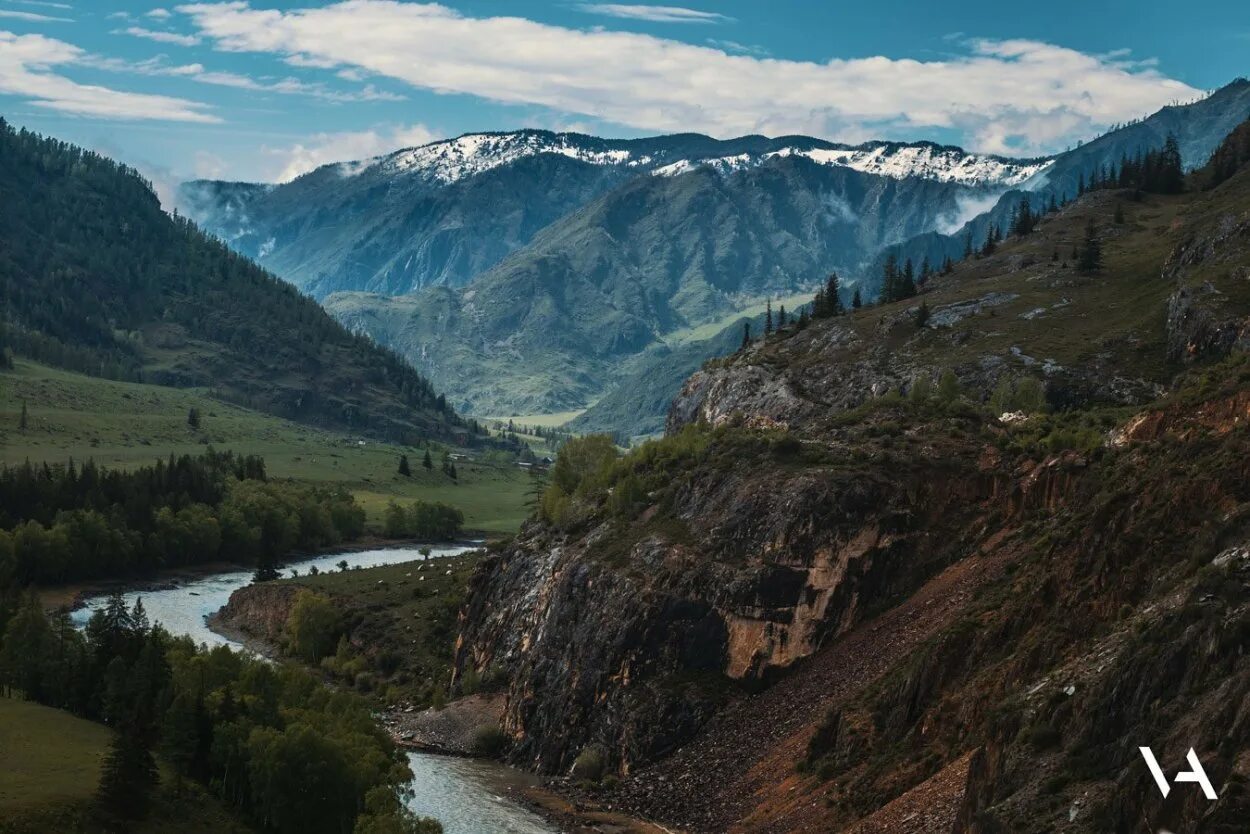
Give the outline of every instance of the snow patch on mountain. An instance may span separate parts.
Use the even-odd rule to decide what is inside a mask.
[[[696,161],[682,160],[654,169],[654,175],[675,176],[700,167],[706,167],[724,173],[742,170],[762,164],[771,159],[798,156],[823,165],[846,167],[865,173],[897,179],[920,178],[946,182],[956,182],[971,186],[1011,187],[1024,182],[1049,166],[1052,161],[1022,162],[964,153],[958,149],[925,144],[913,145],[882,144],[855,148],[783,148],[763,154],[744,154]]]
[[[607,148],[595,149],[569,135],[520,132],[505,134],[471,134],[402,151],[373,160],[353,173],[376,167],[388,173],[420,175],[443,184],[450,184],[514,162],[520,159],[545,153],[558,154],[596,165],[648,166],[652,161],[650,156],[634,154],[627,150]]]
[[[774,159],[800,156],[822,165],[845,167],[865,173],[899,179],[918,178],[983,187],[1006,188],[1016,186],[1045,170],[1052,161],[1020,161],[966,153],[960,149],[932,144],[871,143],[856,147],[833,145],[814,139],[783,140],[772,144],[773,150],[716,156],[673,159],[676,154],[652,147],[650,154],[641,151],[629,141],[607,140],[576,134],[520,131],[511,133],[488,133],[470,134],[366,160],[338,164],[337,173],[345,179],[373,171],[384,176],[415,176],[434,184],[448,185],[539,154],[557,154],[593,165],[627,167],[663,176],[676,176],[702,167],[726,174],[755,167]]]

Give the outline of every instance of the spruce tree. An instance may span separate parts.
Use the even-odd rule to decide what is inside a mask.
[[[751,344],[750,321],[744,321],[743,326],[743,335],[740,350],[746,350]]]
[[[899,291],[900,270],[897,257],[893,252],[886,257],[883,267],[881,298],[882,302],[889,303],[897,300],[901,297]]]
[[[826,316],[833,316],[840,315],[843,311],[843,306],[840,297],[840,280],[837,273],[833,272],[828,277],[825,289],[826,309]]]
[[[764,335],[765,339],[773,333],[773,317],[771,305],[771,300],[766,300],[766,313],[764,325]]]
[[[428,449],[426,449],[423,459],[422,464],[424,468],[428,470],[432,470],[433,466],[432,459],[430,453]]]
[[[410,465],[406,454],[401,454],[399,458],[398,469],[399,476],[410,477],[411,473]]]
[[[917,311],[916,318],[916,327],[919,329],[923,329],[927,324],[930,318],[930,310],[926,302],[923,301]]]
[[[863,304],[861,294],[860,288],[856,285],[852,298],[851,304],[852,308],[856,310],[861,309]]]
[[[1077,261],[1079,270],[1086,274],[1092,274],[1101,270],[1103,261],[1100,243],[1098,239],[1096,227],[1092,218],[1087,223],[1082,244]]]
[[[787,323],[787,314],[784,305],[780,305],[777,318],[777,329],[779,330],[785,327]]]
[[[121,727],[111,742],[109,751],[103,763],[96,796],[97,802],[106,815],[115,820],[131,820],[144,818],[148,810],[152,793],[158,781],[157,767],[147,743],[138,727],[128,723]]]
[[[187,426],[194,431],[198,431],[201,426],[201,417],[199,409],[195,407],[191,407],[188,412],[187,419]]]

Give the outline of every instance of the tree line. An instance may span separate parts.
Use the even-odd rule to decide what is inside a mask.
[[[314,549],[360,538],[365,526],[365,514],[348,491],[269,482],[261,458],[209,451],[199,456],[177,456],[129,471],[111,470],[91,463],[56,466],[26,464],[0,468],[0,595],[8,588],[150,572],[160,568],[223,560],[272,566],[295,549]]]
[[[394,538],[411,538],[434,541],[445,541],[453,539],[460,535],[464,521],[464,515],[459,509],[440,502],[430,502],[418,500],[406,507],[394,501],[389,502],[385,513],[384,524],[385,535]]]
[[[7,697],[22,697],[107,724],[116,731],[102,768],[95,804],[104,826],[110,830],[130,828],[130,821],[144,817],[159,781],[156,754],[166,760],[174,777],[173,791],[180,792],[185,780],[196,780],[262,830],[288,834],[438,834],[442,829],[436,821],[417,819],[401,805],[402,787],[411,775],[404,760],[357,696],[324,688],[310,673],[294,666],[277,666],[219,647],[210,650],[149,623],[140,599],[129,609],[119,593],[93,615],[81,633],[63,609],[49,619],[33,592],[13,611],[0,607],[0,690]]]

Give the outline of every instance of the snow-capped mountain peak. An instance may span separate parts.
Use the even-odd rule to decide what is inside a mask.
[[[555,134],[537,131],[523,131],[512,133],[465,134],[459,137],[397,152],[371,161],[365,168],[377,168],[387,173],[420,175],[444,184],[449,184],[525,158],[545,153],[562,155],[595,165],[648,166],[651,161],[650,156],[640,155],[574,134]]]
[[[988,187],[1011,187],[1021,184],[1050,165],[1051,160],[1019,161],[967,153],[959,149],[924,143],[909,145],[878,143],[856,147],[785,147],[758,154],[747,153],[702,160],[682,160],[654,169],[653,174],[665,176],[679,175],[699,167],[708,167],[724,173],[750,168],[776,158],[803,157],[822,165],[845,167],[865,173],[899,179],[918,178]]]
[[[804,137],[777,139],[753,137],[722,141],[699,136],[662,137],[640,140],[611,140],[578,134],[527,130],[514,132],[468,134],[367,160],[338,166],[338,175],[347,177],[371,171],[386,176],[411,176],[444,186],[539,154],[557,154],[592,165],[624,167],[670,177],[702,167],[725,173],[748,169],[784,157],[802,157],[823,165],[844,167],[865,173],[897,179],[917,178],[964,184],[971,187],[1011,187],[1021,184],[1048,166],[1051,160],[1017,160],[968,153],[958,148],[926,143],[907,144],[879,142],[852,147]]]

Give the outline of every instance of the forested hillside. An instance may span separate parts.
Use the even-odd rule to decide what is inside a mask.
[[[304,422],[411,441],[431,436],[469,440],[475,429],[460,419],[428,382],[398,357],[345,330],[308,299],[181,218],[166,216],[151,188],[136,172],[92,152],[0,122],[0,194],[11,195],[0,201],[0,285],[3,302],[4,345],[13,352],[55,365],[105,377],[211,389],[217,397]]]

